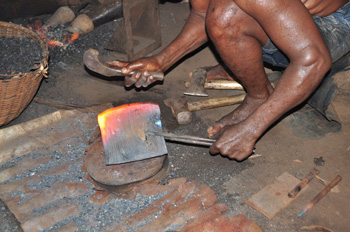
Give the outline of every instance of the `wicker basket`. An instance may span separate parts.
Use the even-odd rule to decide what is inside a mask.
[[[15,24],[4,22],[0,22],[0,37],[17,38],[21,38],[30,37],[35,40],[38,41],[42,49],[42,59],[38,69],[25,73],[14,74],[10,76],[8,75],[0,74],[0,126],[8,123],[20,115],[32,100],[37,91],[43,77],[46,76],[48,65],[48,48],[46,42],[41,39],[37,34],[30,30],[21,26]]]

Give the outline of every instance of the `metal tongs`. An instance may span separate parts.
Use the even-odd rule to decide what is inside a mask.
[[[147,131],[146,134],[165,137],[165,139],[170,141],[181,142],[189,144],[201,145],[206,146],[211,146],[216,140],[205,138],[187,135],[179,135],[171,133],[158,132],[154,131]]]

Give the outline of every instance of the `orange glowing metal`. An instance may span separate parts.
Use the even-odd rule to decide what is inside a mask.
[[[98,115],[98,124],[100,128],[106,161],[106,164],[117,164],[135,161],[144,159],[144,157],[154,157],[166,154],[167,152],[164,139],[163,137],[155,136],[148,137],[145,131],[162,131],[160,117],[160,110],[158,105],[154,103],[134,103],[123,105],[106,110]]]
[[[98,123],[101,131],[101,135],[102,139],[106,142],[108,142],[108,138],[107,133],[112,130],[112,125],[110,124],[116,119],[117,121],[119,117],[119,115],[120,117],[127,107],[132,105],[134,104],[130,104],[128,105],[124,105],[106,110],[98,115]],[[115,119],[114,120],[110,120],[113,119]],[[139,103],[134,103],[137,104]]]
[[[141,111],[146,110],[150,110],[150,106],[149,105],[145,105],[142,103],[131,103],[133,104],[128,104],[108,109],[98,115],[98,123],[101,131],[101,135],[102,139],[106,142],[108,142],[109,138],[108,133],[112,134],[116,134],[118,132],[118,128],[115,127],[115,123],[113,122],[117,121],[119,122],[121,121],[121,117],[125,117],[126,116],[128,111],[134,107]]]

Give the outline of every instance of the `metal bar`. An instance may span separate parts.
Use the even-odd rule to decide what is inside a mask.
[[[335,179],[320,192],[312,201],[310,201],[304,209],[298,213],[297,217],[299,218],[301,217],[308,211],[316,204],[325,196],[326,196],[328,192],[342,180],[342,177],[338,175]]]
[[[162,136],[166,139],[172,141],[177,141],[187,143],[202,145],[211,146],[216,140],[205,138],[198,137],[194,136],[186,135],[179,135],[171,133],[167,133],[151,131],[147,131],[146,133],[158,136]]]
[[[188,144],[200,145],[207,146],[211,146],[212,144],[213,143],[209,143],[195,140],[191,140],[178,138],[174,138],[164,137],[165,139],[169,141],[180,142]]]

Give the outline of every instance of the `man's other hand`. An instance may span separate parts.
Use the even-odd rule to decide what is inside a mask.
[[[229,158],[241,161],[243,160],[253,153],[254,146],[256,141],[255,130],[250,128],[249,125],[244,125],[245,123],[243,122],[238,124],[226,126],[222,129],[220,134],[216,142],[211,146],[209,151],[211,154],[215,154],[219,153],[224,156],[228,156]]]
[[[149,57],[151,58],[141,58],[134,61],[127,62],[119,61],[113,61],[108,63],[109,65],[118,67],[123,69],[122,70],[123,74],[127,74],[126,75],[132,71],[134,71],[134,73],[130,76],[126,76],[125,79],[124,84],[127,88],[134,84],[136,88],[145,87],[149,86],[151,84],[155,81],[150,71],[160,71],[160,65],[155,58]]]

